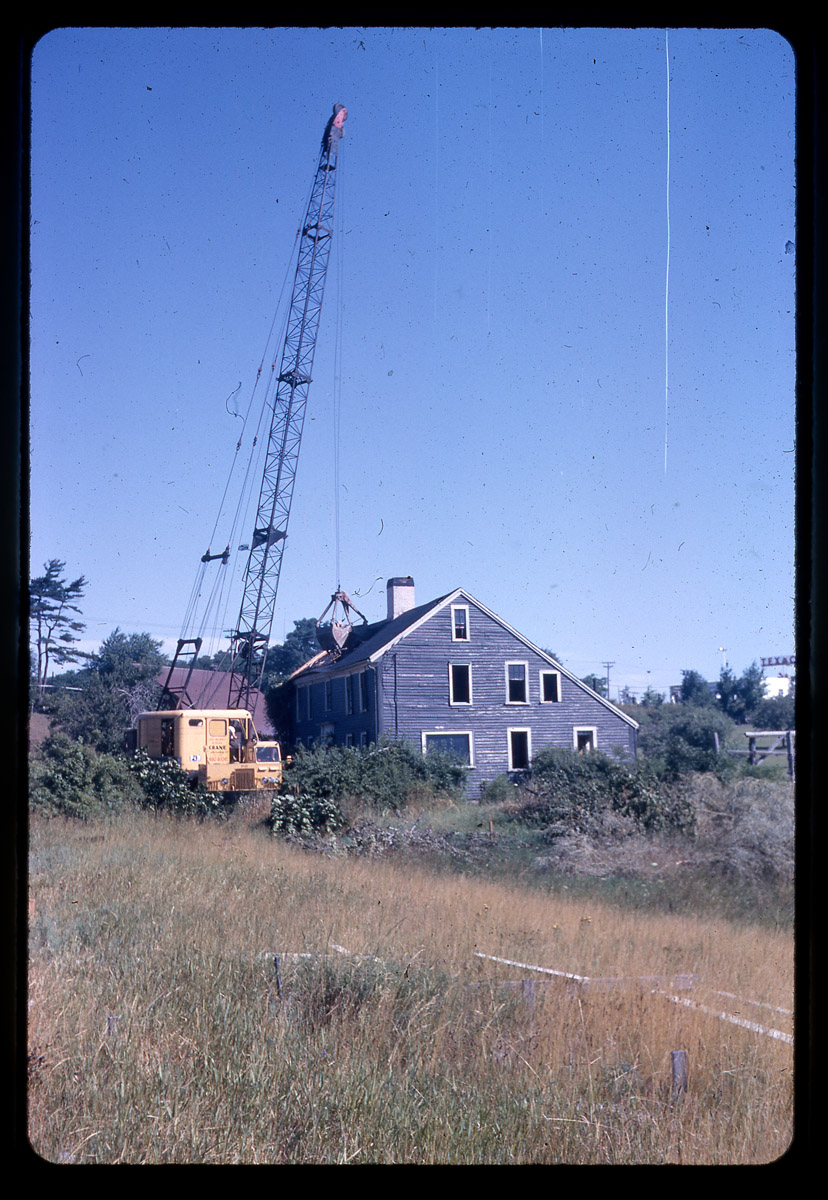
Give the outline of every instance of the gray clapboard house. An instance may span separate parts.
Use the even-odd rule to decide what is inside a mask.
[[[476,796],[481,786],[501,774],[525,771],[537,750],[554,747],[586,752],[594,748],[619,757],[635,759],[638,723],[597,694],[461,587],[419,607],[415,602],[413,579],[406,577],[387,581],[388,616],[383,621],[354,626],[338,659],[324,651],[297,671],[288,684],[291,739],[294,745],[329,744],[364,747],[384,739],[401,740],[428,752],[449,752],[468,767],[467,795]]]

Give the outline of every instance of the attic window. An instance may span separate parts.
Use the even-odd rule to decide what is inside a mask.
[[[540,697],[541,703],[548,703],[559,702],[561,698],[560,683],[560,676],[558,672],[554,671],[540,671]]]
[[[527,682],[528,664],[524,662],[506,662],[506,702],[514,704],[528,704],[528,686]]]
[[[451,606],[452,632],[452,641],[469,641],[469,627],[468,606]]]

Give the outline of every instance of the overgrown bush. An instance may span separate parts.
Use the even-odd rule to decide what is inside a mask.
[[[573,751],[550,749],[536,755],[521,792],[521,803],[510,815],[512,819],[542,828],[548,840],[575,833],[596,833],[613,818],[620,818],[628,830],[652,832],[674,831],[693,832],[694,812],[680,788],[668,787],[649,772],[632,770],[625,765],[598,752],[580,755]],[[616,820],[612,825],[617,832],[620,826]]]
[[[794,878],[795,825],[794,786],[788,781],[777,782],[765,779],[741,778],[726,786],[713,777],[700,776],[693,783],[692,799],[698,814],[698,833],[696,849],[698,860],[714,873],[768,882],[792,882]]]
[[[335,832],[345,824],[345,818],[337,802],[331,797],[286,791],[274,795],[271,803],[270,826],[273,834],[295,834],[304,835],[320,832]]]
[[[519,785],[506,774],[502,774],[482,785],[480,800],[484,805],[509,803],[516,800],[518,791]]]
[[[706,706],[683,704],[679,705],[664,705],[647,710],[646,718],[641,721],[639,733],[639,750],[645,765],[651,772],[664,778],[675,779],[689,772],[713,773],[721,779],[731,778],[738,771],[738,765],[734,758],[724,752],[725,743],[735,724],[727,715],[710,705]],[[720,750],[716,750],[716,736],[719,740]]]
[[[128,805],[186,815],[206,815],[222,812],[222,796],[194,785],[189,776],[175,762],[151,760],[144,751],[131,756],[100,753],[81,739],[74,740],[60,731],[48,737],[30,759],[30,803],[34,811],[47,816],[63,815],[85,819],[116,812]]]
[[[346,799],[376,811],[399,811],[414,801],[427,803],[442,795],[451,796],[458,795],[465,782],[465,771],[461,765],[442,755],[425,755],[405,743],[389,742],[366,748],[321,746],[310,749],[299,747],[286,780],[289,789],[311,800],[332,800],[341,805]]]
[[[120,757],[99,753],[80,739],[74,740],[64,733],[55,733],[48,737],[30,759],[29,787],[30,803],[33,809],[46,816],[62,815],[85,819],[114,812],[125,804],[142,802],[143,796],[140,782],[133,776],[126,761]]]
[[[180,815],[224,815],[226,810],[222,793],[208,791],[172,760],[153,760],[143,751],[139,751],[125,760],[133,777],[140,784],[140,802],[143,807],[158,811],[165,811]]]
[[[750,723],[753,728],[759,730],[786,730],[795,728],[795,699],[793,695],[764,698],[758,703],[750,714]]]

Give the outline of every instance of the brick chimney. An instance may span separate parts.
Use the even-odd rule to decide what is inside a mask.
[[[395,577],[388,579],[386,586],[387,606],[387,619],[391,620],[412,609],[415,605],[414,579],[409,575],[408,577]]]

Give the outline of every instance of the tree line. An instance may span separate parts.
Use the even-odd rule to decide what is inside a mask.
[[[163,691],[157,677],[169,663],[161,642],[145,632],[128,634],[117,627],[93,653],[82,650],[80,645],[85,627],[80,606],[89,583],[84,576],[69,579],[64,561],[54,558],[44,564],[43,573],[30,580],[29,591],[31,706],[51,718],[53,724],[71,737],[106,754],[121,751],[127,729],[133,727],[138,713],[156,709]],[[265,670],[265,692],[282,682],[319,650],[313,618],[297,620],[283,643],[269,648]],[[220,670],[227,666],[224,654],[197,658],[196,668]]]
[[[32,692],[33,704],[67,734],[103,752],[116,753],[122,748],[126,730],[133,726],[138,713],[156,708],[162,694],[158,676],[168,661],[160,642],[147,633],[126,633],[117,627],[93,653],[79,649],[84,628],[81,603],[88,585],[85,577],[68,578],[64,561],[54,558],[44,564],[43,574],[31,579],[29,588]],[[684,729],[683,738],[704,748],[704,762],[717,737],[724,739],[734,726],[749,723],[761,730],[794,728],[794,696],[766,698],[761,666],[754,662],[738,676],[727,666],[714,683],[695,670],[684,671],[679,705],[665,704],[663,694],[648,689],[639,705],[621,705],[641,722],[641,748],[662,751],[660,741],[668,730]],[[297,619],[282,643],[269,647],[265,670],[265,693],[274,699],[274,689],[319,651],[314,618]],[[226,657],[221,654],[197,658],[194,666],[218,671],[226,666]],[[594,675],[583,680],[600,694],[606,695],[605,681]]]

